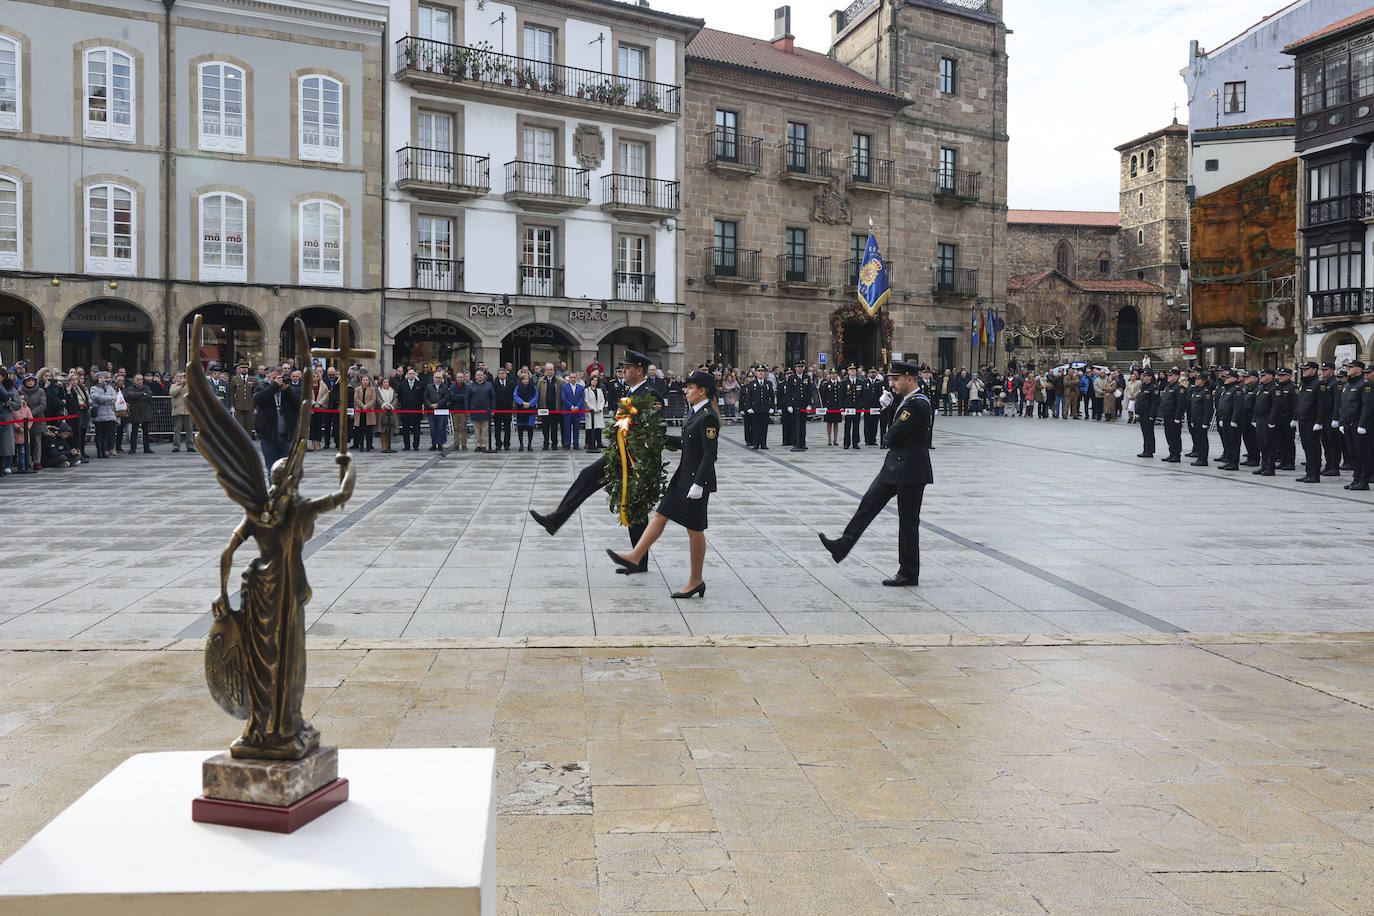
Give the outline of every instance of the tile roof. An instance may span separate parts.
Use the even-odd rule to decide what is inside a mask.
[[[1115,147],[1116,151],[1120,152],[1145,142],[1156,137],[1172,135],[1187,136],[1188,132],[1188,126],[1178,124],[1176,120],[1170,125],[1148,133],[1128,142]]]
[[[1119,213],[1114,211],[1029,210],[1021,209],[1008,209],[1008,224],[1030,224],[1114,228],[1118,227],[1120,222]]]
[[[1035,273],[1012,276],[1008,280],[1008,290],[1013,291],[1028,289],[1035,286],[1050,276],[1057,276],[1072,286],[1086,292],[1111,293],[1132,292],[1147,294],[1164,294],[1164,288],[1146,281],[1131,279],[1072,279],[1051,268]]]
[[[1363,11],[1341,19],[1305,37],[1285,46],[1284,51],[1288,52],[1308,43],[1346,29],[1374,19],[1374,8],[1370,8]]]
[[[686,58],[730,65],[800,80],[885,96],[895,101],[906,101],[856,71],[820,53],[797,47],[791,52],[780,50],[768,41],[705,27],[687,46]]]
[[[1008,286],[1009,290],[1020,290],[1035,286],[1050,275],[1057,273],[1054,269],[1049,269],[1037,273],[1013,276],[1008,279]]]
[[[1220,126],[1196,129],[1193,135],[1212,132],[1220,132],[1270,128],[1291,128],[1295,126],[1295,120],[1291,118],[1274,118],[1254,121],[1242,124]]]

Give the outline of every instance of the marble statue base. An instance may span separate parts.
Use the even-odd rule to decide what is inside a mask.
[[[335,747],[322,747],[303,759],[294,761],[235,758],[226,752],[207,759],[202,766],[203,794],[206,798],[268,806],[288,807],[297,803],[338,779],[338,753]]]

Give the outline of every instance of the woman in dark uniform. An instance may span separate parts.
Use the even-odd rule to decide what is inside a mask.
[[[690,554],[691,576],[687,588],[673,594],[673,598],[689,598],[705,594],[703,575],[709,494],[716,490],[715,465],[720,424],[719,418],[710,405],[716,391],[715,378],[708,372],[698,369],[686,379],[684,393],[691,412],[683,426],[681,441],[681,459],[654,516],[632,551],[625,556],[607,549],[610,558],[628,573],[642,572],[640,564],[653,543],[659,538],[670,519],[688,529]]]

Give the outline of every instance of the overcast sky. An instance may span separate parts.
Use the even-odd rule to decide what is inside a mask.
[[[1204,48],[1214,48],[1282,6],[1287,0],[1159,0],[1143,4],[1137,0],[1005,0],[1004,17],[1013,34],[1008,38],[1010,167],[1009,206],[1016,208],[1118,210],[1118,156],[1113,147],[1171,123],[1175,103],[1180,123],[1187,123],[1186,92],[1179,72],[1187,63],[1189,41],[1197,38]],[[655,8],[705,18],[709,27],[771,39],[772,13],[781,0],[650,0]],[[828,50],[831,11],[837,7],[837,0],[792,0],[794,34],[801,45],[823,53]]]

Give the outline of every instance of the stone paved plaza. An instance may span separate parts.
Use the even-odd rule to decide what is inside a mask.
[[[1374,555],[1374,499],[1328,480],[1316,487],[1293,483],[1293,474],[1264,478],[1137,459],[1139,431],[1123,424],[985,417],[938,419],[933,457],[936,479],[924,501],[921,587],[891,590],[878,584],[895,570],[895,503],[844,564],[837,567],[817,542],[816,531],[838,533],[882,460],[880,450],[826,448],[821,425],[812,424],[810,452],[794,454],[775,441],[767,454],[747,451],[732,428],[721,449],[721,489],[712,499],[704,599],[674,601],[668,594],[686,583],[686,534],[672,526],[655,551],[650,575],[616,576],[603,550],[629,545],[602,499],[595,498],[553,539],[527,517],[529,507],[550,509],[589,456],[582,453],[361,455],[357,493],[345,510],[322,517],[310,549],[310,635],[333,637],[474,637],[755,635],[1068,634],[1072,633],[1374,631],[1369,558]],[[0,638],[159,638],[204,636],[220,552],[238,515],[200,455],[173,454],[164,444],[154,456],[127,456],[2,483],[0,511],[11,530],[23,532],[0,569]],[[320,494],[335,480],[332,455],[310,455],[305,491]]]

